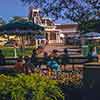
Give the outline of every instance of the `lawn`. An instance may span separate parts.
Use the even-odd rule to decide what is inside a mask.
[[[17,56],[31,56],[32,52],[32,50],[36,47],[32,46],[28,46],[28,47],[23,48],[25,49],[17,48],[16,47]],[[14,57],[14,49],[16,48],[10,47],[3,47],[1,48],[0,49],[2,50],[5,57],[10,58]]]

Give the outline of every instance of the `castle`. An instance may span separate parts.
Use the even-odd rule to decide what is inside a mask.
[[[46,17],[42,17],[40,14],[40,9],[36,9],[32,8],[30,11],[30,15],[32,18],[33,22],[40,25],[44,27],[45,31],[45,33],[46,39],[47,39],[49,44],[56,43],[64,44],[65,42],[66,44],[71,43],[69,42],[75,38],[77,38],[81,35],[80,34],[78,30],[78,24],[56,24],[56,23],[52,21],[52,19]]]
[[[52,20],[52,19],[46,17],[42,17],[40,13],[41,13],[41,10],[40,9],[36,9],[32,8],[29,12],[29,18],[27,16],[27,20],[28,18],[29,20],[31,16],[31,20],[34,21],[32,22],[39,25],[43,27],[44,27],[45,31],[44,29],[44,34],[46,38],[46,39],[48,42],[48,44],[73,44],[75,43],[74,39],[79,37],[80,35],[79,31],[78,30],[78,24],[57,24],[53,21]],[[10,38],[19,40],[19,37],[16,37],[15,35],[13,36],[9,36]],[[26,41],[25,42],[29,41],[30,43],[30,37],[27,37],[29,39]],[[1,38],[3,37],[0,37],[1,41],[2,40]],[[25,38],[24,40],[26,40],[26,37]],[[26,18],[25,16],[24,18]]]

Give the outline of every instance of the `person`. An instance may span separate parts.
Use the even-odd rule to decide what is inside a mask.
[[[47,61],[47,66],[51,75],[52,71],[53,71],[56,76],[58,77],[58,73],[60,72],[60,66],[58,56],[57,52],[58,54],[58,50],[54,49],[49,56],[48,63]]]
[[[39,67],[40,68],[42,63],[41,59],[37,59],[42,56],[41,55],[41,53],[43,58],[43,50],[44,50],[42,46],[39,46],[39,47],[33,50],[31,58],[31,63],[34,63],[32,64],[36,66],[34,67]]]
[[[49,53],[45,52],[43,54],[43,60],[42,64],[43,64],[47,65],[49,58],[48,54]],[[48,72],[49,70],[47,66],[42,68],[41,67],[41,71],[43,75],[48,75],[49,73]]]
[[[16,65],[15,63],[15,68],[17,72],[23,72],[23,60],[20,56],[17,60]]]
[[[44,62],[46,65],[49,59],[48,53],[46,52],[45,51],[43,55],[44,61]]]
[[[54,49],[53,51],[52,49],[51,55],[50,53],[49,57],[53,57],[55,60],[56,61],[58,62],[58,53],[57,55],[58,51],[59,50]]]
[[[5,58],[3,54],[2,50],[0,50],[0,65],[4,65],[5,63]]]
[[[44,49],[44,47],[42,46],[38,46],[37,50],[38,54],[43,53]]]
[[[92,57],[97,57],[96,47],[94,47],[92,51]]]
[[[56,77],[57,78],[60,71],[60,66],[54,58],[55,57],[50,57],[49,61],[48,61],[47,65],[49,68],[50,73],[52,71],[55,73]],[[51,75],[50,74],[50,76],[51,76]]]
[[[59,51],[55,49],[54,50],[53,49],[51,53],[50,56],[57,57],[57,52]]]
[[[62,56],[62,70],[63,70],[67,69],[65,68],[67,63],[69,63],[68,56],[69,56],[68,53],[67,48],[64,49],[64,54],[60,56]]]
[[[88,62],[93,61],[96,59],[97,61],[98,59],[97,54],[96,47],[92,48],[91,48],[89,53],[88,56]]]
[[[34,49],[32,52],[32,54],[31,59],[30,59],[32,64],[36,67],[37,67],[38,63],[37,59],[38,61],[37,56],[37,49]]]
[[[40,58],[44,56],[43,53],[44,55],[43,51],[44,53],[44,47],[42,46],[38,46],[36,53],[37,53],[37,58]],[[41,59],[37,59],[37,65],[40,69],[41,67],[41,66],[43,62],[43,60]]]
[[[46,40],[46,45],[48,45],[48,40]]]
[[[24,67],[24,71],[26,74],[33,73],[35,68],[33,64],[31,62],[30,58],[27,56],[25,56],[24,59],[25,60]]]

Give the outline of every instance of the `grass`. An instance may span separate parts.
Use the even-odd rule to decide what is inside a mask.
[[[30,56],[32,54],[32,50],[36,47],[32,46],[34,47],[31,46],[30,47],[26,47],[23,49],[17,48],[16,47],[17,55],[18,56]],[[15,48],[11,47],[3,47],[1,48],[0,48],[3,52],[4,56],[7,58],[14,57],[14,50]]]

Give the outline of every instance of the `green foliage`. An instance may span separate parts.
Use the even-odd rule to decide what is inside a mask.
[[[1,16],[0,18],[0,25],[2,25],[6,24],[6,22]]]
[[[23,74],[19,75],[18,75],[14,77],[10,76],[0,75],[0,99],[3,100],[8,100],[9,97],[10,99],[11,100],[58,100],[59,97],[61,99],[59,100],[64,100],[63,94],[59,87],[58,86],[57,82],[55,80],[51,80],[48,78],[44,76],[40,76],[39,74],[30,75],[26,75]]]
[[[34,46],[28,46],[30,47],[25,47],[23,50],[19,48],[16,49],[17,53],[17,56],[24,56],[22,55],[26,56],[30,56],[32,54],[32,50],[36,47]],[[2,50],[5,57],[14,57],[14,48],[12,47],[2,47],[1,50]]]
[[[84,33],[89,32],[100,32],[99,25],[100,27],[100,20],[91,20],[87,21],[85,23],[85,21],[80,24],[80,31]]]
[[[86,21],[90,19],[92,19],[99,18],[99,14],[98,16],[97,11],[99,11],[100,7],[99,2],[100,1],[96,0],[96,2],[91,2],[91,0],[79,0],[81,1],[75,0],[51,0],[50,2],[47,0],[37,0],[39,1],[35,0],[20,0],[24,3],[29,5],[32,4],[34,9],[34,7],[39,8],[40,8],[44,11],[42,12],[48,15],[46,16],[53,16],[51,17],[58,19],[56,18],[60,18],[64,19],[68,18],[75,22],[79,22],[78,23],[82,21]]]
[[[78,23],[79,24],[83,26],[80,27],[80,31],[88,31],[88,27],[91,31],[93,30],[94,32],[95,28],[97,32],[96,26],[97,27],[98,27],[99,33],[100,31],[99,27],[100,25],[99,25],[100,23],[100,6],[99,2],[100,4],[99,0],[49,0],[51,1],[47,0],[20,0],[24,3],[29,5],[32,4],[34,9],[34,7],[42,9],[42,13],[46,15],[47,16],[49,16],[56,20],[58,20],[60,18],[64,20],[69,19],[74,22]],[[91,23],[88,22],[92,20],[97,20],[98,18],[99,22],[99,24],[97,26],[95,24],[94,26],[95,22],[91,27]],[[88,24],[84,24],[84,22],[86,23]],[[31,13],[32,15],[32,12]]]

